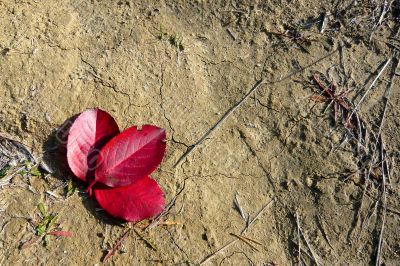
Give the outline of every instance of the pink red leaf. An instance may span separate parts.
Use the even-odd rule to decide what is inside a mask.
[[[80,114],[71,126],[68,137],[67,148],[67,158],[69,166],[73,173],[80,179],[84,181],[89,181],[87,178],[88,175],[93,175],[93,171],[95,167],[97,154],[100,149],[106,142],[119,133],[119,129],[114,119],[106,112],[99,109],[88,109]]]
[[[47,235],[61,236],[64,237],[72,237],[73,235],[73,233],[68,231],[50,231],[52,232],[48,232]]]
[[[166,144],[165,142],[166,134],[164,129],[150,125],[146,125],[139,129],[135,126],[127,129],[109,141],[100,151],[97,162],[98,165],[95,172],[96,181],[100,182],[110,187],[127,186],[148,175],[154,171],[160,163],[165,153]]]
[[[128,186],[114,188],[106,187],[99,188],[94,187],[94,194],[101,207],[107,212],[114,217],[133,222],[138,221],[158,215],[163,211],[165,204],[163,193],[156,181],[147,176],[138,180],[134,183]]]

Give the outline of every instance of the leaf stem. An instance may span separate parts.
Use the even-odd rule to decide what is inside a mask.
[[[95,178],[94,180],[92,180],[89,184],[89,185],[86,190],[87,194],[88,192],[90,197],[92,196],[92,188],[93,186],[96,182]]]

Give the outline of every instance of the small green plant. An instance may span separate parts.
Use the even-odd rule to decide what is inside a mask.
[[[170,44],[177,48],[179,51],[183,51],[184,50],[183,41],[183,37],[181,37],[177,35],[174,35],[170,36],[169,40]]]
[[[7,165],[3,167],[0,171],[0,179],[6,176],[8,171],[11,167],[10,165]]]
[[[163,40],[166,35],[168,35],[166,32],[165,33],[161,24],[159,28],[158,38],[159,40]]]
[[[43,203],[39,203],[38,206],[39,211],[41,216],[41,221],[37,224],[36,229],[36,234],[40,237],[42,237],[43,242],[46,247],[49,243],[48,233],[49,231],[54,225],[57,220],[57,215],[55,214],[48,214],[45,206]]]
[[[38,176],[38,177],[42,176],[42,174],[39,170],[37,166],[32,167],[29,171],[29,173],[33,176]]]
[[[48,246],[49,242],[49,236],[51,235],[62,236],[71,236],[73,235],[69,232],[64,231],[56,230],[56,223],[58,218],[57,214],[52,213],[48,213],[46,207],[43,203],[39,203],[38,205],[38,209],[40,213],[41,221],[37,224],[36,229],[36,235],[40,237],[42,239],[44,246]]]
[[[59,230],[59,225],[56,224],[58,217],[58,215],[54,213],[49,213],[46,207],[43,203],[39,203],[37,207],[39,212],[39,216],[40,220],[32,219],[31,223],[35,228],[35,236],[32,236],[30,240],[27,241],[20,246],[21,250],[29,247],[33,244],[37,242],[41,242],[45,246],[49,245],[50,236],[65,237],[72,237],[72,232],[65,231]]]
[[[42,175],[42,174],[38,168],[38,166],[36,165],[31,166],[33,165],[28,161],[24,161],[22,165],[23,167],[23,169],[18,172],[19,174],[23,175],[30,174],[32,176],[36,176],[41,177]]]
[[[169,34],[164,30],[162,25],[160,25],[159,30],[157,35],[157,39],[158,39],[161,41],[165,40],[168,35],[170,37],[167,39],[171,45],[175,47],[178,51],[183,51],[184,49],[183,41],[183,37],[180,36],[176,34]]]
[[[67,182],[66,191],[65,189],[66,193],[66,197],[70,197],[71,196],[75,193],[77,189],[76,187],[73,183],[71,179],[70,178]]]

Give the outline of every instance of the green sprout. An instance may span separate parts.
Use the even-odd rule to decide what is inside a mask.
[[[51,213],[48,212],[46,207],[43,203],[39,203],[37,207],[39,211],[41,219],[39,223],[36,226],[35,231],[36,229],[36,234],[43,242],[44,247],[49,245],[49,235],[60,236],[68,237],[73,236],[71,232],[57,230],[56,221],[57,223],[58,216],[57,214]]]
[[[172,35],[169,39],[170,44],[177,48],[179,51],[183,51],[184,50],[183,41],[183,37],[181,37],[177,35]]]
[[[77,189],[75,185],[73,184],[72,180],[68,180],[67,182],[66,193],[66,197],[70,197],[71,196],[75,193]]]
[[[7,165],[3,167],[0,171],[0,179],[6,176],[8,171],[11,167],[10,165]]]
[[[37,166],[32,167],[29,171],[29,172],[32,176],[36,176],[40,177],[42,174],[39,170]]]
[[[157,37],[160,41],[162,41],[167,38],[164,38],[169,35],[170,36],[168,39],[168,40],[170,44],[178,49],[178,51],[183,51],[184,49],[183,41],[183,37],[180,36],[176,34],[170,35],[172,34],[169,34],[164,30],[162,25],[160,25]]]
[[[169,35],[165,32],[164,31],[162,25],[160,25],[158,36],[159,41],[160,40],[163,40],[164,38],[164,36]]]
[[[22,164],[22,166],[25,168],[21,170],[18,173],[22,175],[31,174],[29,175],[41,177],[42,175],[42,174],[39,169],[37,165],[32,166],[32,165],[29,161],[25,160]]]

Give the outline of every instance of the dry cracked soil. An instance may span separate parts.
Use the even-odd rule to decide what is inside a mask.
[[[399,147],[400,80],[398,67],[400,10],[400,1],[366,0],[297,1],[279,0],[253,1],[130,1],[67,0],[29,1],[0,0],[0,133],[26,145],[41,164],[40,173],[27,171],[16,173],[0,190],[0,265],[7,265],[279,265],[396,265],[400,264]],[[163,188],[170,208],[158,225],[144,230],[130,231],[112,257],[102,263],[104,255],[127,229],[111,220],[84,191],[84,187],[74,181],[75,193],[65,193],[71,176],[55,163],[54,140],[66,120],[88,108],[98,107],[111,113],[122,129],[134,124],[155,124],[167,130],[167,154],[160,167],[153,175]],[[40,202],[50,211],[58,214],[57,227],[73,233],[73,237],[48,237],[48,244],[35,237]],[[328,89],[323,91],[313,79],[313,74]],[[250,240],[237,238],[241,233]],[[242,229],[255,218],[246,230]]]

